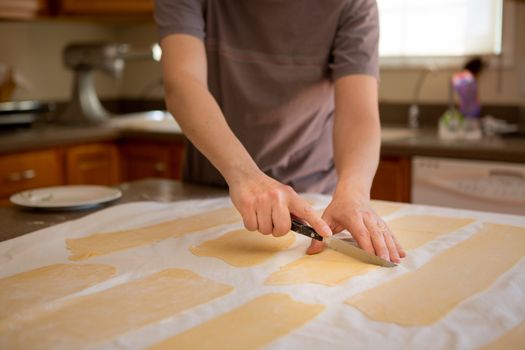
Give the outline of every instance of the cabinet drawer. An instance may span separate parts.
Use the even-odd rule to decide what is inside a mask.
[[[125,179],[128,181],[138,180],[146,178],[165,178],[180,179],[184,147],[182,142],[170,142],[166,143],[162,142],[136,141],[126,141],[121,144],[121,150],[123,158]]]
[[[68,184],[81,184],[104,185],[114,185],[120,182],[119,168],[120,169],[117,147],[112,143],[102,144],[92,144],[75,146],[67,149],[65,158],[66,162],[66,179]]]
[[[64,181],[62,166],[61,156],[59,151],[51,150],[43,151],[31,152],[0,156],[0,197],[4,197],[23,190],[40,187],[58,185],[62,185]]]

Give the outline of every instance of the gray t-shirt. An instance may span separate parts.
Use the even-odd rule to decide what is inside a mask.
[[[177,33],[189,34],[204,41],[207,56],[209,89],[220,106],[230,127],[262,170],[269,175],[301,192],[331,193],[336,185],[336,175],[333,162],[332,133],[334,108],[333,93],[333,82],[340,77],[353,74],[365,74],[378,77],[378,14],[375,0],[156,0],[155,15],[161,37]],[[226,185],[222,176],[192,145],[187,145],[184,179],[196,183],[215,185]]]

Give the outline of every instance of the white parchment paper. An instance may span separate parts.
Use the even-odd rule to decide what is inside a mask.
[[[78,263],[100,263],[114,265],[120,272],[115,278],[70,296],[89,294],[169,268],[186,268],[216,281],[228,284],[236,288],[231,294],[173,316],[155,324],[131,331],[97,347],[101,349],[138,349],[146,347],[206,321],[245,303],[260,295],[272,292],[286,293],[299,301],[324,304],[326,309],[313,321],[268,345],[268,349],[370,349],[375,348],[402,349],[467,349],[479,347],[501,336],[525,319],[525,258],[497,279],[490,288],[470,297],[434,325],[423,327],[407,327],[370,320],[356,309],[343,303],[349,297],[421,266],[435,255],[468,238],[479,230],[484,222],[488,222],[525,227],[525,217],[416,205],[406,205],[400,210],[385,217],[386,221],[407,215],[431,215],[474,218],[475,222],[458,230],[442,236],[412,251],[399,267],[392,269],[379,269],[351,279],[339,286],[331,287],[315,284],[307,284],[284,286],[264,286],[263,281],[282,266],[301,257],[308,246],[309,239],[299,235],[291,248],[281,252],[262,264],[247,268],[232,267],[219,259],[195,256],[189,251],[190,247],[219,236],[233,229],[242,228],[242,223],[222,226],[149,245],[89,259]],[[231,206],[230,198],[225,198],[167,203],[140,202],[115,206],[76,220],[51,227],[0,243],[0,278],[54,263],[71,263],[64,239],[82,237],[98,232],[108,232],[149,225],[226,206]],[[316,202],[315,208],[323,208],[329,203],[330,197],[318,195],[305,195]]]

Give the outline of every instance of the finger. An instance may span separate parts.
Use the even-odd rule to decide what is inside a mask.
[[[291,222],[290,213],[287,207],[284,202],[280,200],[273,206],[272,211],[273,228],[272,235],[276,237],[282,236],[286,234],[290,231],[291,227]]]
[[[272,209],[269,203],[264,203],[258,207],[256,211],[258,230],[261,233],[265,235],[271,234],[273,232],[272,213]]]
[[[326,237],[331,236],[332,232],[329,226],[313,208],[305,201],[296,195],[295,198],[292,198],[289,205],[291,212],[296,216],[308,222],[321,236]]]
[[[345,224],[346,228],[351,234],[361,248],[366,251],[372,254],[375,254],[375,250],[371,240],[371,238],[367,228],[364,223],[362,215],[357,213],[349,217],[348,215],[345,220]]]
[[[377,224],[377,220],[373,219],[373,214],[368,213],[370,212],[365,212],[363,216],[363,220],[370,236],[374,249],[376,255],[386,260],[390,260],[390,256],[384,237],[383,233]]]
[[[241,213],[241,214],[246,230],[251,231],[256,231],[258,227],[257,226],[257,218],[256,214],[254,210],[247,210]]]
[[[392,232],[391,235],[391,236],[393,240],[399,254],[400,258],[402,258],[406,257],[406,252],[396,237]]]
[[[312,239],[309,247],[306,252],[306,254],[311,255],[320,253],[323,249],[324,249],[325,245],[323,242],[318,240]]]
[[[383,233],[385,243],[389,252],[390,260],[395,263],[399,263],[400,261],[400,257],[396,246],[393,240],[390,230],[388,230]]]
[[[255,208],[253,199],[249,197],[241,197],[238,202],[234,203],[242,218],[244,223],[245,228],[249,231],[257,231],[257,220]]]

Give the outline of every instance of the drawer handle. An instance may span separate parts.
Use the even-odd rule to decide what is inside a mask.
[[[20,173],[11,173],[7,175],[7,180],[11,182],[17,182],[22,180],[22,174]]]
[[[158,172],[162,172],[166,170],[166,166],[165,163],[161,162],[157,162],[155,165],[155,170]]]
[[[13,182],[18,182],[24,180],[29,180],[34,179],[37,175],[36,171],[33,169],[28,169],[21,172],[16,172],[8,174],[7,179],[8,181]]]
[[[22,172],[22,178],[26,180],[29,180],[35,178],[36,176],[37,175],[35,170],[33,169],[29,169]]]

